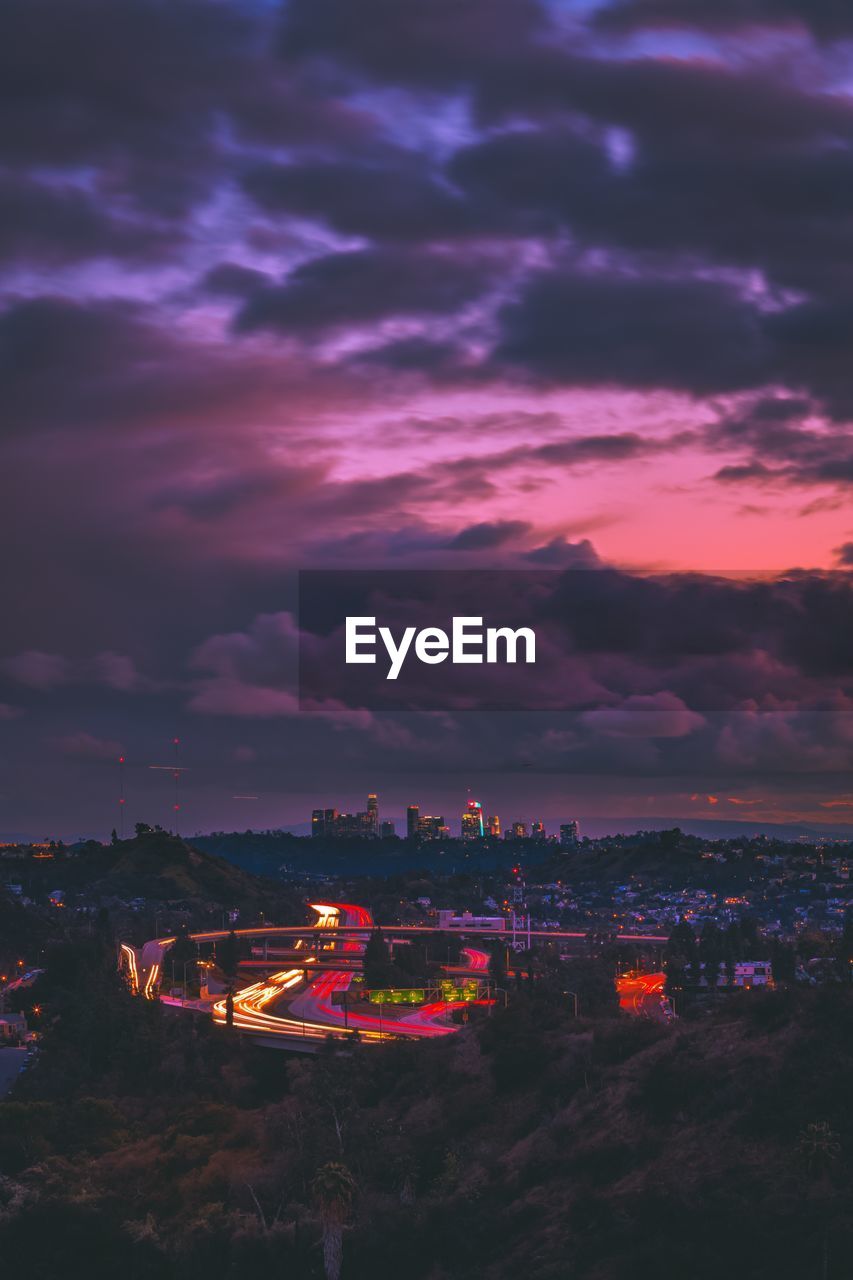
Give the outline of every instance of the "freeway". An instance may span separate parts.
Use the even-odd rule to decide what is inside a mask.
[[[347,1005],[332,1004],[333,994],[349,992],[353,974],[348,970],[323,974],[291,1002],[289,1013],[343,1032],[358,1030],[363,1039],[446,1035],[457,1028],[438,1024],[438,1019],[445,1016],[449,1007],[445,1002],[436,1002],[425,1018],[423,1009],[392,1020],[383,1018],[381,1008],[378,1016],[351,1010]],[[370,911],[354,904],[325,904],[325,913],[318,921],[318,928],[329,930],[335,928],[342,913],[348,922],[357,924],[368,931],[345,935],[343,941],[332,941],[331,947],[342,947],[344,953],[363,952],[373,923]],[[321,904],[315,904],[316,911]]]
[[[671,1016],[668,1002],[664,993],[665,976],[663,972],[648,973],[630,972],[617,978],[617,989],[621,1009],[631,1013],[662,1021]]]
[[[462,950],[462,956],[467,958],[466,963],[442,966],[448,975],[461,976],[486,976],[488,972],[490,957],[489,953],[471,947],[467,947]]]
[[[447,1018],[462,1002],[438,1000],[401,1015],[397,1009],[392,1016],[362,1009],[346,999],[374,924],[370,911],[354,903],[312,903],[317,919],[309,926],[260,926],[234,930],[239,938],[287,940],[282,956],[242,962],[240,968],[257,967],[264,975],[211,1004],[213,1022],[223,1025],[230,1021],[235,1028],[265,1042],[298,1042],[307,1049],[331,1036],[346,1037],[356,1031],[367,1044],[395,1038],[425,1038],[447,1035],[459,1028]],[[149,999],[161,998],[173,1006],[198,1010],[199,1002],[159,996],[166,954],[177,939],[173,936],[151,939],[138,949],[126,943],[120,943],[120,963],[132,991]],[[659,987],[620,989],[620,1001],[633,1012],[663,1017]],[[464,965],[445,968],[447,972],[486,978],[490,953],[471,945],[463,949]],[[230,935],[230,929],[190,934],[196,944],[221,941]],[[392,933],[415,936],[442,931],[434,927],[396,925]],[[586,934],[550,930],[533,932],[530,936],[554,938],[587,938]],[[509,940],[508,932],[496,929],[476,929],[477,934]],[[620,935],[626,941],[665,941],[657,936]]]
[[[449,1034],[459,1028],[445,1021],[456,1002],[438,1001],[398,1017],[362,1012],[335,999],[348,991],[375,922],[367,909],[352,903],[312,903],[317,917],[310,928],[260,928],[235,931],[241,936],[299,935],[301,940],[310,937],[312,948],[304,947],[304,956],[285,962],[286,966],[232,992],[230,1015],[228,996],[214,1001],[211,1008],[214,1023],[225,1026],[230,1019],[235,1028],[266,1043],[274,1042],[309,1047],[323,1042],[330,1035],[340,1039],[358,1031],[360,1038],[370,1044],[392,1039],[430,1037]],[[139,952],[127,943],[120,944],[120,961],[132,991],[152,1000],[158,997],[165,956],[176,938],[166,937],[147,941]],[[488,964],[488,953],[472,950],[468,952],[472,969],[486,969]],[[228,936],[228,930],[190,935],[196,942],[217,941]],[[161,997],[168,1005],[197,1010],[200,1002]],[[255,962],[269,970],[268,962]]]

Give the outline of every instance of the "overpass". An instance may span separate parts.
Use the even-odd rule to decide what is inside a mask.
[[[288,957],[254,957],[239,962],[238,970],[264,975],[210,1004],[213,1020],[216,1025],[231,1025],[260,1043],[314,1050],[329,1037],[348,1038],[355,1032],[367,1043],[445,1035],[459,1029],[446,1018],[461,1002],[439,1000],[393,1019],[353,1009],[346,999],[355,973],[361,968],[365,946],[375,925],[369,910],[354,903],[313,903],[316,921],[302,926],[256,926],[233,931],[239,939],[294,940]],[[176,939],[175,935],[148,940],[140,949],[121,942],[118,960],[132,991],[150,999],[159,998],[165,958]],[[447,966],[447,972],[483,977],[488,968],[489,953],[470,947],[466,949],[469,965]],[[452,932],[427,925],[395,925],[388,928],[397,940]],[[549,930],[525,930],[525,937],[582,940],[599,938],[598,932]],[[498,928],[453,928],[452,936],[487,937],[509,941],[509,932]],[[225,940],[232,931],[224,929],[189,934],[198,945]],[[668,940],[660,935],[618,934],[615,941],[664,944]],[[183,1002],[178,1006],[199,1010],[198,1002]]]

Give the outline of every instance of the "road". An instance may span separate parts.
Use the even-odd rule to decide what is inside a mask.
[[[32,985],[39,976],[45,972],[40,968],[34,968],[27,971],[16,978],[3,987],[3,991],[4,995],[14,991],[24,989]]]
[[[22,1047],[5,1047],[0,1049],[0,1097],[7,1093],[17,1079],[20,1072],[27,1060],[27,1050]]]
[[[670,1017],[669,1006],[664,996],[665,974],[661,972],[646,974],[630,972],[617,979],[617,988],[621,1009],[636,1015],[664,1021]]]
[[[307,1049],[310,1042],[321,1042],[329,1035],[343,1037],[357,1030],[364,1041],[374,1043],[396,1038],[426,1038],[450,1034],[459,1029],[448,1017],[462,1002],[436,1001],[401,1015],[396,1005],[390,1018],[379,1007],[339,1002],[349,990],[374,924],[370,911],[354,903],[312,903],[317,919],[309,926],[263,926],[235,930],[238,937],[293,939],[292,953],[302,950],[304,957],[283,959],[283,967],[233,992],[233,1026],[263,1039],[299,1040]],[[140,949],[121,943],[121,962],[131,990],[150,999],[159,998],[165,957],[175,937],[149,939]],[[620,1002],[636,1014],[665,1017],[660,1004],[663,974],[632,978],[633,986],[620,987]],[[450,971],[486,977],[490,953],[469,945],[463,952],[465,964]],[[223,1025],[229,1017],[226,998],[212,1003],[213,1022]],[[231,931],[218,930],[190,935],[197,943],[221,941]],[[394,926],[393,932],[416,935],[438,931],[425,926]],[[577,938],[587,936],[550,930],[536,936]],[[508,939],[508,933],[497,930],[476,930],[480,934]],[[197,1009],[198,1001],[167,1000],[170,1004]],[[267,969],[266,961],[249,962]],[[317,966],[316,977],[310,973],[312,964]]]
[[[353,976],[353,969],[323,970],[314,978],[305,976],[317,959],[309,953],[298,967],[282,969],[233,993],[233,1026],[267,1040],[272,1037],[291,1043],[323,1042],[330,1034],[339,1038],[357,1030],[365,1043],[374,1044],[391,1039],[423,1037],[451,1034],[459,1028],[442,1022],[455,1005],[439,1002],[395,1019],[349,1009],[332,1002],[334,994],[348,990]],[[314,928],[329,940],[320,944],[322,954],[329,960],[339,953],[342,962],[361,956],[374,924],[369,911],[353,903],[314,903],[311,908],[318,914]],[[147,943],[142,955],[150,964],[147,976],[134,976],[138,971],[128,966],[129,978],[151,998],[155,993],[164,953],[171,940],[157,940],[156,946]],[[227,999],[216,1000],[211,1008],[214,1022],[223,1026],[228,1020]],[[338,926],[341,919],[359,927],[342,934]]]
[[[339,1031],[358,1031],[362,1037],[371,1040],[403,1037],[447,1035],[457,1027],[440,1024],[438,1020],[446,1017],[449,1006],[441,1001],[430,1007],[425,1017],[423,1008],[398,1018],[383,1017],[381,1010],[376,1015],[332,1003],[333,995],[349,991],[353,975],[351,971],[342,970],[321,975],[290,1003],[290,1014]],[[314,910],[324,910],[318,921],[318,929],[335,929],[342,915],[348,923],[365,927],[365,933],[343,935],[342,941],[337,934],[329,944],[330,949],[342,948],[344,953],[362,953],[374,924],[369,910],[354,904],[314,904]]]

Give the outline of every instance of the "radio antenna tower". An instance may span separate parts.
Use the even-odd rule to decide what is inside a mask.
[[[179,824],[180,804],[179,789],[181,770],[179,763],[179,750],[180,742],[177,736],[173,739],[174,755],[174,800],[173,809],[174,813],[175,835],[179,836]]]
[[[126,800],[125,798],[124,777],[124,770],[125,758],[122,754],[118,759],[119,775],[119,839],[124,840],[124,816]]]

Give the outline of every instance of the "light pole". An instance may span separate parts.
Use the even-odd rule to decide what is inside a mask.
[[[574,1015],[575,1019],[577,1019],[579,1015],[579,999],[577,993],[572,991],[567,991],[563,993],[573,997]]]

